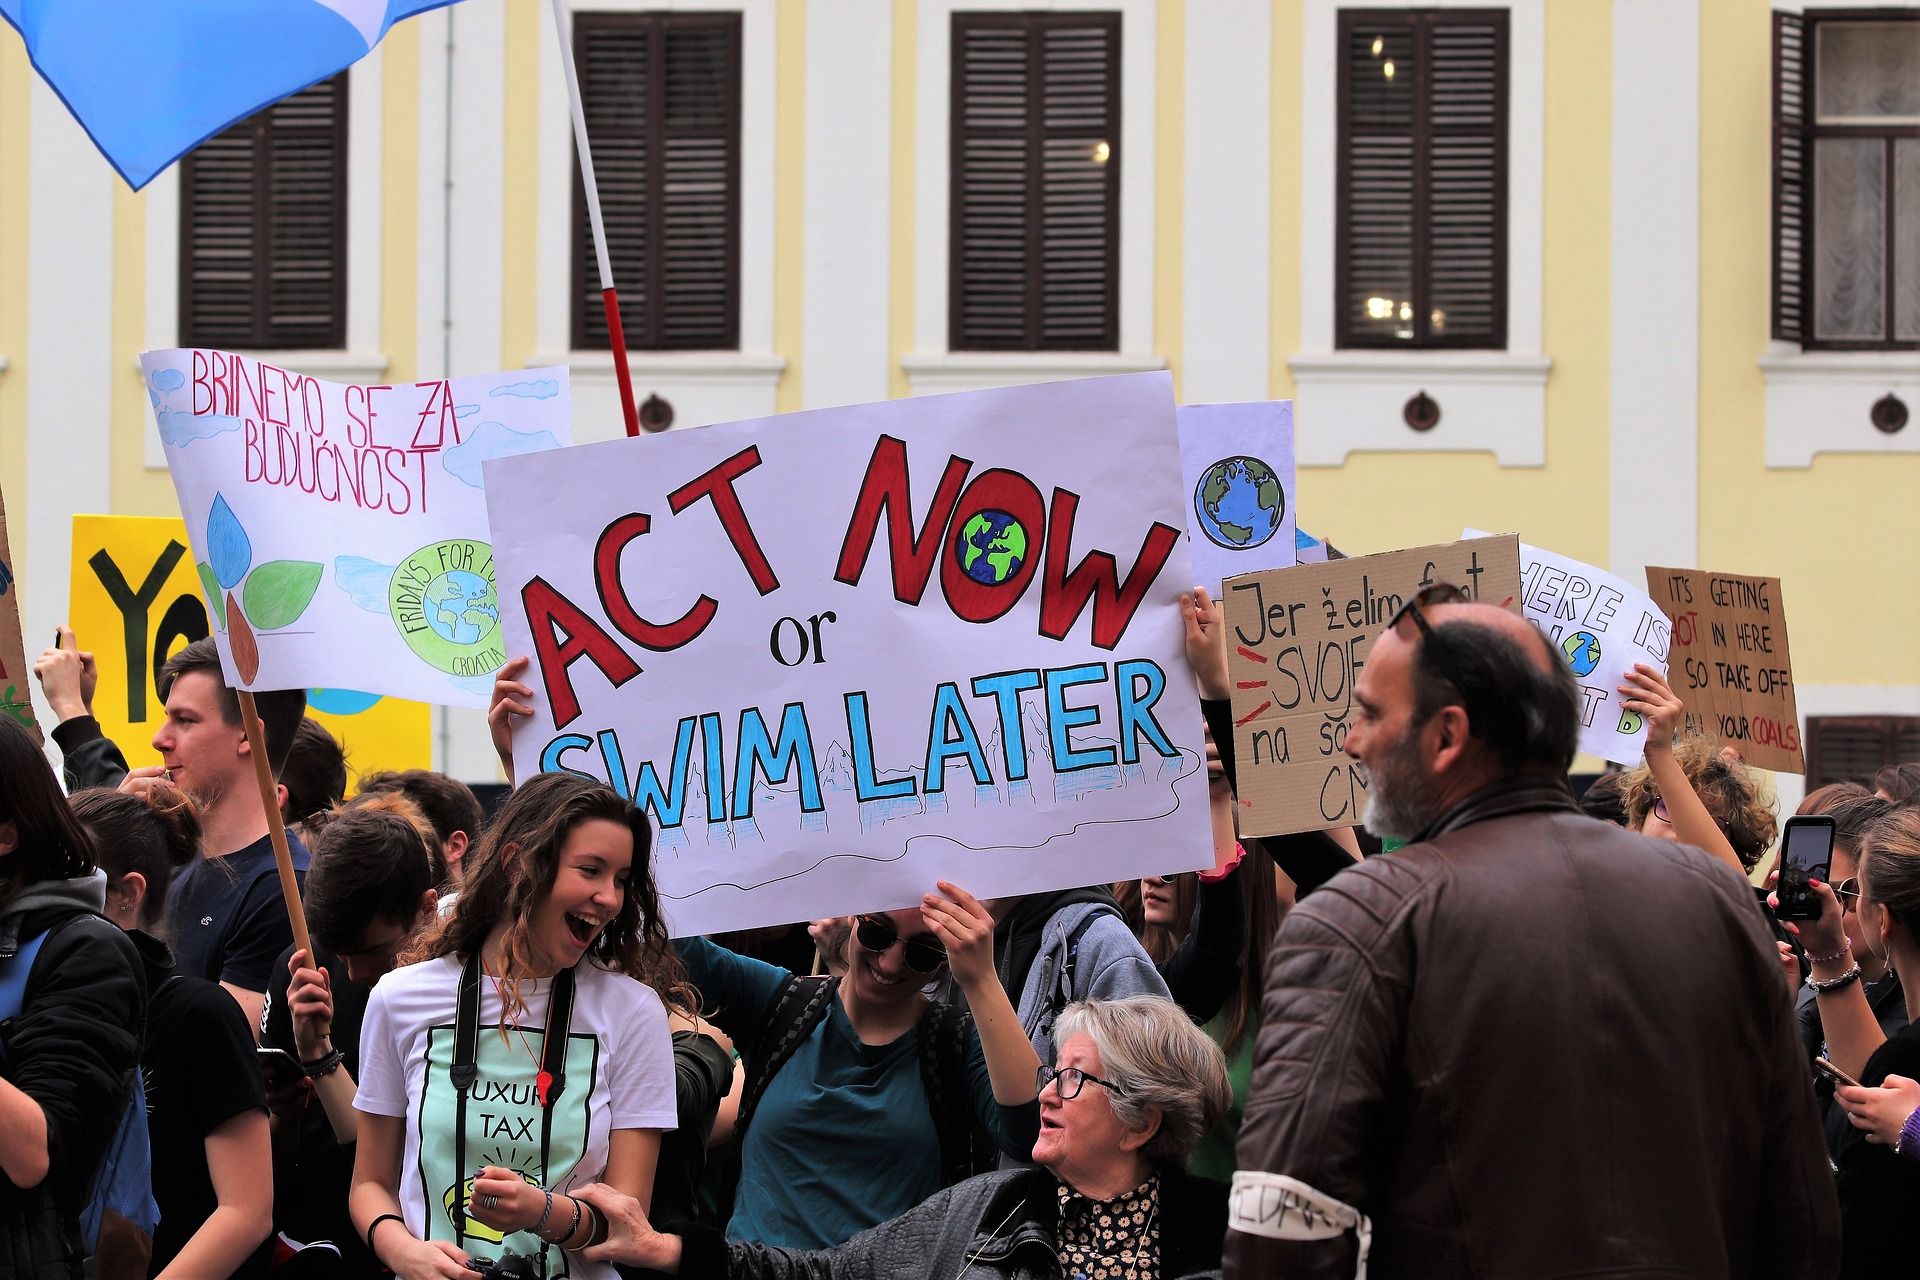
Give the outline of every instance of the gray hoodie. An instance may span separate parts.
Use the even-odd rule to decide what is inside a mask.
[[[21,925],[28,917],[51,908],[66,907],[100,913],[104,911],[107,876],[103,870],[95,870],[89,875],[72,879],[40,881],[27,886],[0,910],[0,957],[11,957],[19,951]]]
[[[1041,945],[1016,1001],[1017,1013],[1043,1065],[1055,1063],[1053,1023],[1059,1009],[1072,1000],[1115,999],[1141,995],[1169,996],[1168,989],[1159,972],[1125,921],[1097,903],[1082,902],[1066,905],[1051,915],[1043,929]],[[1080,923],[1097,914],[1075,943],[1071,976],[1067,974],[1068,940]]]

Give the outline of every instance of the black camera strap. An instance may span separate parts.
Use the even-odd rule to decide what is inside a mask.
[[[553,1109],[566,1087],[565,1063],[574,1002],[575,972],[571,967],[560,971],[553,980],[536,1086],[541,1112],[541,1186],[547,1185]],[[469,1177],[466,1159],[467,1096],[478,1079],[477,1053],[481,966],[477,950],[463,968],[458,990],[454,1054],[450,1077],[456,1092],[455,1173],[462,1182]],[[451,1210],[458,1246],[465,1251],[467,1197],[456,1194]],[[541,1271],[544,1276],[548,1244],[541,1241]]]

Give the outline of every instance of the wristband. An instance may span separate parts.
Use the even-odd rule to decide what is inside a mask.
[[[538,1219],[531,1229],[535,1236],[544,1239],[541,1233],[550,1216],[554,1201],[552,1190],[544,1190],[545,1200],[543,1210]]]
[[[1226,864],[1212,869],[1199,872],[1197,878],[1200,883],[1212,884],[1220,882],[1237,870],[1245,856],[1245,846],[1236,840],[1234,856]]]
[[[1817,979],[1810,976],[1805,980],[1805,985],[1817,995],[1829,993],[1861,980],[1862,971],[1858,963],[1854,963],[1845,973],[1830,979]]]
[[[303,1072],[310,1078],[317,1079],[330,1075],[340,1067],[345,1057],[344,1052],[336,1048],[327,1054],[313,1061],[302,1061],[300,1065]]]
[[[578,1231],[582,1215],[582,1201],[569,1195],[569,1200],[573,1207],[571,1221],[566,1232],[560,1239],[562,1243],[572,1240]]]
[[[384,1213],[375,1217],[369,1225],[365,1234],[365,1241],[368,1253],[379,1259],[373,1243],[374,1234],[378,1226],[389,1220],[401,1222],[404,1228],[404,1220],[400,1215],[392,1213]]]
[[[1806,954],[1810,963],[1818,964],[1838,962],[1846,957],[1851,951],[1851,939],[1843,936],[1842,942],[1838,951],[1830,955],[1814,955],[1809,949]]]
[[[605,1215],[589,1202],[584,1204],[590,1219],[590,1227],[587,1248],[603,1243],[610,1235],[610,1224]]]

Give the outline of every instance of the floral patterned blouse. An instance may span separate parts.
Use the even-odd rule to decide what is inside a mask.
[[[1093,1201],[1063,1183],[1058,1186],[1059,1211],[1057,1248],[1064,1280],[1160,1280],[1159,1176],[1155,1175],[1140,1187],[1108,1201]]]

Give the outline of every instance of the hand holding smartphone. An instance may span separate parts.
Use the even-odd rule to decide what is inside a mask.
[[[1821,1056],[1814,1059],[1813,1064],[1816,1070],[1827,1077],[1837,1085],[1842,1085],[1859,1087],[1859,1082],[1834,1064],[1825,1057]]]
[[[1783,833],[1781,862],[1777,887],[1778,905],[1774,912],[1779,919],[1816,919],[1820,913],[1819,900],[1813,892],[1809,881],[1830,879],[1831,858],[1835,832],[1835,820],[1829,816],[1796,816],[1788,819]]]

